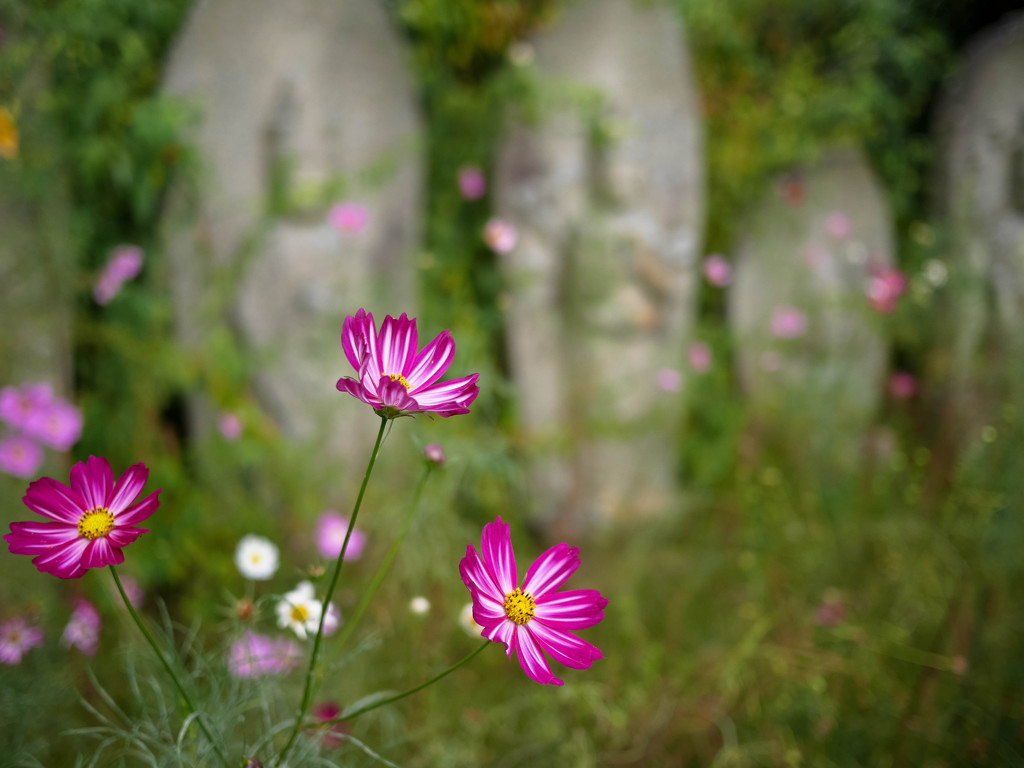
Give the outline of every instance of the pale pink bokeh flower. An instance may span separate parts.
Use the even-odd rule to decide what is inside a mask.
[[[900,270],[888,267],[878,267],[873,269],[866,286],[866,294],[870,305],[877,311],[884,314],[891,314],[896,308],[899,299],[905,291],[907,286],[907,279]]]
[[[498,254],[507,254],[514,249],[518,240],[518,232],[514,225],[500,219],[491,219],[485,226],[483,237],[487,245]]]
[[[29,624],[24,617],[15,617],[0,625],[0,663],[12,666],[19,664],[26,653],[33,648],[43,645],[44,635],[42,630]]]
[[[0,440],[0,471],[15,477],[24,478],[33,477],[38,471],[44,460],[44,453],[42,447],[32,440],[26,437],[18,435]]]
[[[110,302],[120,291],[125,282],[137,276],[141,270],[143,259],[143,252],[140,247],[133,245],[122,245],[117,247],[112,251],[107,263],[101,273],[94,289],[94,297],[97,303],[104,305]]]
[[[132,606],[137,608],[141,606],[145,599],[145,592],[133,576],[126,574],[120,574],[122,586]],[[119,601],[117,604],[123,606],[123,602]]]
[[[442,465],[446,462],[446,457],[443,449],[441,445],[435,443],[424,445],[423,453],[426,459],[436,465]]]
[[[80,439],[83,425],[82,413],[77,407],[62,399],[56,398],[46,406],[38,409],[26,420],[24,428],[25,434],[59,451],[67,451]]]
[[[837,240],[845,240],[852,234],[852,224],[848,216],[841,212],[835,211],[828,214],[825,219],[825,227],[828,234],[833,238]]]
[[[333,602],[328,604],[326,615],[323,624],[323,635],[330,636],[340,627],[342,619],[340,611]]]
[[[469,413],[469,406],[479,394],[478,373],[444,382],[438,382],[450,366],[455,354],[455,344],[449,331],[444,331],[418,352],[418,336],[415,318],[411,319],[404,313],[398,318],[386,316],[378,333],[372,314],[361,308],[355,316],[346,316],[342,331],[342,347],[347,360],[359,377],[341,377],[335,387],[370,405],[380,415],[390,418],[429,411],[443,417]]]
[[[917,387],[917,382],[916,378],[913,374],[902,371],[892,372],[888,382],[888,388],[891,395],[897,399],[909,399],[916,393]]]
[[[221,435],[228,441],[235,441],[240,437],[243,431],[243,424],[241,419],[236,413],[230,412],[223,412],[218,419],[218,429]]]
[[[322,557],[329,559],[336,559],[341,551],[350,519],[333,510],[327,510],[322,513],[317,520],[316,531],[317,548]],[[349,560],[359,560],[362,556],[366,541],[366,534],[358,528],[353,528],[345,557]]]
[[[51,386],[45,383],[27,383],[18,387],[8,386],[0,390],[0,419],[18,429],[24,429],[30,420],[38,413],[47,409],[54,400],[54,396]]]
[[[369,213],[366,207],[359,204],[346,202],[335,205],[331,208],[328,214],[328,223],[343,235],[355,235],[362,231],[367,225],[369,221]]]
[[[483,629],[482,634],[486,639],[504,644],[508,658],[515,652],[526,675],[537,683],[559,685],[564,684],[552,672],[545,653],[561,664],[576,669],[586,669],[604,656],[599,648],[579,638],[574,632],[594,626],[604,618],[604,609],[609,601],[596,590],[559,590],[580,566],[579,549],[562,543],[548,549],[530,566],[520,587],[509,526],[499,518],[483,527],[479,551],[470,543],[459,566],[460,574],[472,598],[474,619]]]
[[[479,167],[473,166],[466,166],[461,168],[458,173],[458,187],[462,197],[467,200],[479,200],[486,192],[487,185],[485,175]]]
[[[96,608],[88,601],[84,599],[77,599],[71,617],[61,637],[61,645],[65,648],[77,647],[81,652],[88,656],[94,656],[98,650],[100,635],[102,628],[102,619]]]
[[[285,674],[299,664],[302,656],[302,648],[294,641],[287,638],[275,639],[249,630],[232,644],[228,656],[228,667],[232,675],[239,678],[256,678],[264,676]]]
[[[713,360],[712,352],[708,344],[702,341],[696,341],[690,345],[688,352],[688,358],[691,366],[697,373],[706,373],[711,367]]]
[[[682,384],[682,376],[678,370],[672,368],[664,367],[657,371],[657,383],[660,390],[669,393],[675,393],[680,391]]]
[[[779,339],[788,339],[800,337],[806,333],[808,325],[807,318],[804,312],[792,306],[785,305],[776,307],[772,313],[771,324],[773,334]]]
[[[709,283],[717,287],[726,287],[732,282],[732,268],[728,261],[720,254],[714,254],[707,257],[703,263],[703,274]]]

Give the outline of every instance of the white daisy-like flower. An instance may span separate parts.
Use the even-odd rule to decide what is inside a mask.
[[[243,537],[236,548],[234,560],[239,571],[245,578],[255,580],[268,580],[276,573],[279,563],[279,551],[277,546],[267,538],[251,534]]]
[[[293,630],[299,638],[305,639],[309,633],[315,634],[319,626],[322,609],[322,602],[316,599],[313,584],[307,580],[299,583],[295,589],[285,594],[276,607],[279,627]]]
[[[425,615],[430,611],[431,605],[429,600],[423,596],[415,596],[410,602],[409,607],[412,613],[419,616]]]
[[[458,621],[460,626],[467,635],[476,638],[482,636],[482,627],[476,623],[473,617],[473,603],[469,602],[464,605],[460,612]]]

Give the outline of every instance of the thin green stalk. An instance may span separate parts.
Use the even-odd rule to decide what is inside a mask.
[[[356,501],[354,505],[349,524],[341,549],[339,553],[327,592],[323,600],[323,606],[306,676],[304,690],[299,712],[295,726],[285,746],[277,758],[275,765],[282,766],[286,757],[298,736],[312,700],[314,672],[321,645],[324,625],[331,599],[335,590],[351,535],[354,528],[368,482],[374,466],[383,438],[388,418],[382,414],[380,427]]]
[[[132,618],[171,678],[180,694],[193,714],[197,714],[196,721],[218,756],[226,768],[232,768],[221,748],[208,729],[191,698],[168,661],[157,645],[154,639],[144,625],[131,603],[125,591],[114,566],[109,564],[109,568],[122,599]]]
[[[348,722],[360,715],[382,706],[395,702],[418,692],[437,682],[467,663],[484,650],[492,642],[486,639],[483,644],[454,665],[427,681],[415,687],[397,695],[369,704],[351,713],[344,714],[336,718],[318,723],[322,726],[343,722]]]
[[[416,487],[411,504],[400,532],[394,541],[351,617],[346,618],[344,628],[334,646],[336,650],[342,648],[372,601],[374,596],[387,574],[409,530],[419,504],[425,484],[435,465],[430,464]]]

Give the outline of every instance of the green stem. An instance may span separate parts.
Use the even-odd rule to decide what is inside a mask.
[[[345,554],[354,528],[368,482],[380,448],[388,421],[387,416],[381,415],[381,424],[351,516],[342,547],[339,553],[328,589],[322,604],[323,606],[306,676],[304,690],[299,712],[295,726],[285,746],[275,762],[275,766],[282,766],[299,733],[312,700],[314,671],[319,654],[323,633],[323,629],[329,606],[339,578]]]
[[[382,706],[401,700],[426,688],[445,677],[467,663],[484,650],[492,642],[486,639],[483,644],[454,665],[427,681],[415,687],[397,695],[367,705],[351,713],[343,714],[336,718],[318,723],[321,726],[350,721],[360,715]]]
[[[409,529],[419,504],[426,481],[429,477],[433,468],[431,463],[420,480],[414,492],[413,499],[399,535],[394,541],[351,617],[346,619],[343,630],[335,644],[335,650],[343,647],[372,601],[375,594],[386,576]]]
[[[108,565],[120,595],[132,618],[171,678],[180,694],[193,714],[197,714],[196,721],[218,756],[227,768],[230,768],[230,764],[220,747],[204,723],[201,715],[198,714],[197,709],[191,698],[168,661],[157,645],[154,639],[144,625],[131,603],[125,591],[114,566]]]

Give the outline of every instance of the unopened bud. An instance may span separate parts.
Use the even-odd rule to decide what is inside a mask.
[[[438,444],[427,444],[424,448],[423,453],[427,460],[437,465],[443,465],[446,460],[445,454],[442,447]]]
[[[236,611],[238,619],[243,622],[249,621],[254,616],[254,604],[249,598],[243,598],[238,603],[236,607]]]

